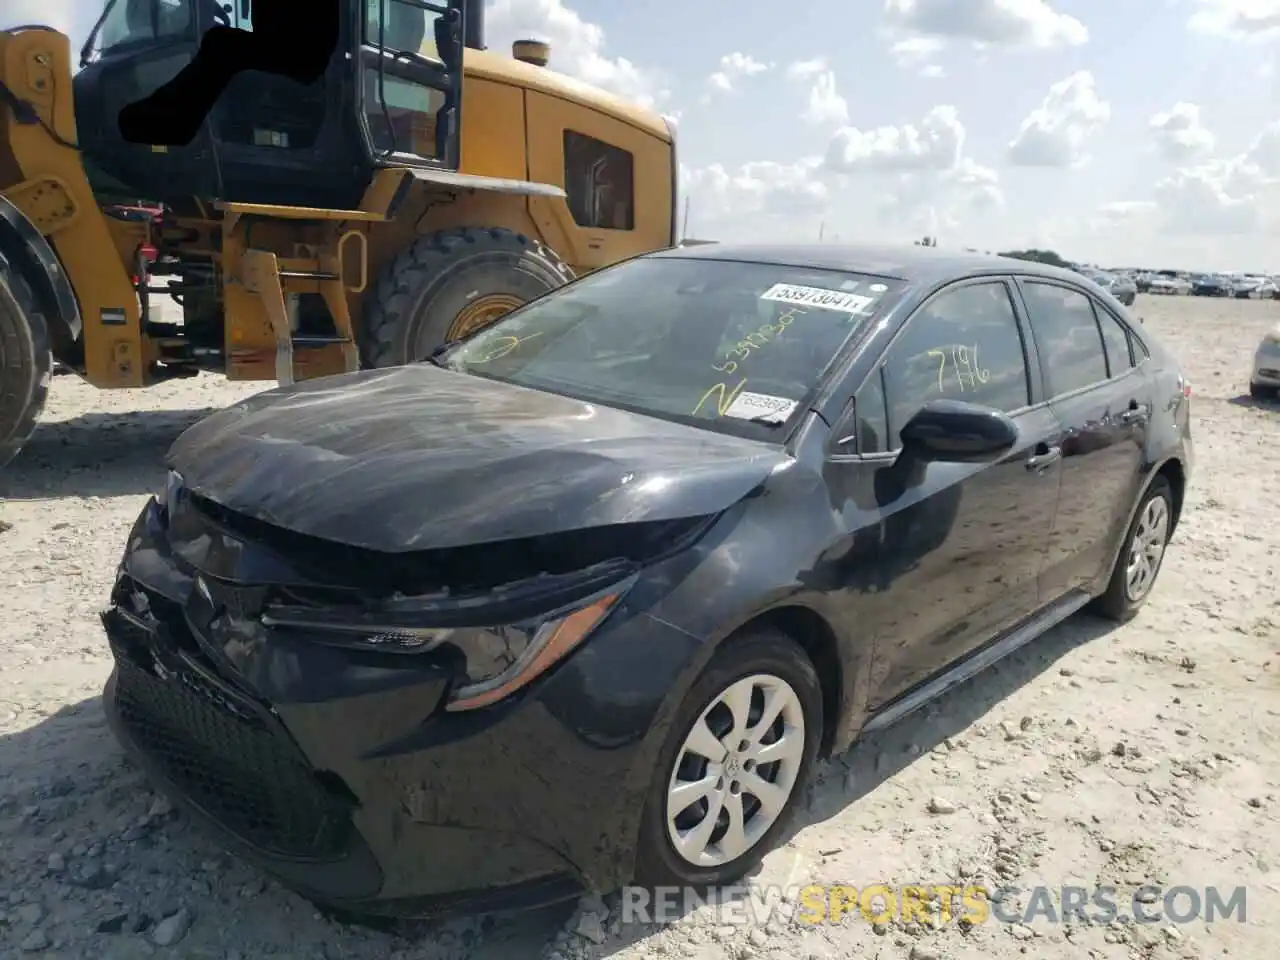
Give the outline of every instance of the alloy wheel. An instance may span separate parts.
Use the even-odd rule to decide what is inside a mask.
[[[805,751],[805,717],[801,700],[791,685],[775,675],[756,674],[736,680],[711,701],[689,730],[676,757],[667,788],[666,817],[668,836],[677,855],[695,867],[716,868],[735,861],[755,846],[779,819],[796,785]]]
[[[1163,556],[1169,533],[1169,513],[1168,502],[1164,496],[1157,496],[1149,500],[1142,509],[1130,543],[1126,572],[1125,588],[1127,599],[1135,603],[1142,600],[1151,590]]]

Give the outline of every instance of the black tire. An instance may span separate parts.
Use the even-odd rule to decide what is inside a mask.
[[[758,628],[725,644],[715,655],[694,684],[676,714],[660,755],[642,816],[636,856],[636,883],[648,888],[661,887],[709,888],[734,883],[752,871],[774,846],[806,794],[822,736],[824,719],[821,687],[814,666],[797,642],[773,628]],[[756,674],[769,674],[785,681],[798,696],[805,723],[804,747],[794,784],[779,816],[754,845],[736,859],[715,867],[697,867],[677,853],[668,834],[666,819],[667,788],[688,732],[706,709],[735,681]]]
[[[1277,395],[1277,388],[1272,387],[1256,383],[1250,383],[1250,395],[1252,399],[1264,401],[1275,399]]]
[[[1097,615],[1117,623],[1124,623],[1131,619],[1148,599],[1160,572],[1166,550],[1162,550],[1160,557],[1152,574],[1150,585],[1144,593],[1136,600],[1131,597],[1127,589],[1127,563],[1133,542],[1148,505],[1157,498],[1164,498],[1168,519],[1164,545],[1166,549],[1172,530],[1174,514],[1173,490],[1165,476],[1157,475],[1148,487],[1134,515],[1117,558],[1106,591],[1093,601],[1089,609]]]
[[[420,360],[449,339],[455,320],[481,297],[491,297],[509,310],[573,280],[573,273],[552,250],[534,239],[507,229],[466,227],[442,231],[418,238],[387,265],[366,298],[358,339],[362,362],[367,367],[389,367]]]
[[[8,269],[0,257],[0,468],[14,458],[33,433],[46,400],[52,369],[52,358],[47,324],[25,279],[15,271]]]

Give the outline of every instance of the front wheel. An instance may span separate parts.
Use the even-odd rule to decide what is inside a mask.
[[[637,882],[646,886],[716,887],[737,881],[751,871],[776,842],[804,793],[817,753],[824,721],[821,689],[814,667],[799,645],[775,629],[761,629],[729,642],[716,654],[681,705],[663,749],[643,814],[637,853]]]
[[[550,248],[529,237],[503,228],[466,227],[440,231],[419,238],[389,262],[366,297],[358,339],[364,367],[389,367],[425,359],[439,346],[479,331],[512,310],[572,280],[573,273]]]
[[[1250,395],[1253,400],[1270,400],[1275,398],[1278,392],[1276,388],[1257,383],[1250,383]]]
[[[25,279],[16,272],[6,270],[4,258],[0,256],[0,468],[15,457],[34,431],[46,399],[52,370],[52,360],[47,324]]]
[[[1158,475],[1148,487],[1131,523],[1106,590],[1093,604],[1093,611],[1107,619],[1121,623],[1131,619],[1149,596],[1161,567],[1173,525],[1173,492],[1168,480]]]

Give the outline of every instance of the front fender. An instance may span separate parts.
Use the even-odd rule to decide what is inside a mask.
[[[53,247],[23,212],[5,196],[0,195],[0,250],[10,262],[11,266],[20,271],[30,286],[49,327],[55,354],[61,361],[73,353],[82,336],[83,328],[82,317],[74,289]]]

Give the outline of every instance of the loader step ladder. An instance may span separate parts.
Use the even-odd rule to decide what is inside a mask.
[[[315,258],[288,258],[266,250],[247,248],[240,255],[239,279],[246,290],[258,294],[270,323],[275,344],[275,366],[278,385],[287,386],[295,383],[294,348],[313,348],[341,345],[346,372],[359,370],[359,360],[347,296],[364,292],[368,282],[368,242],[362,230],[351,228],[339,233],[335,245],[318,250]],[[402,190],[386,197],[388,208],[382,211],[360,210],[336,210],[218,201],[213,206],[222,213],[224,237],[234,233],[244,220],[279,219],[331,224],[340,229],[343,223],[387,222]],[[317,292],[322,296],[331,315],[337,335],[333,337],[295,336],[286,298],[288,294]],[[348,243],[356,242],[360,276],[356,284],[345,283],[343,272]],[[410,178],[404,177],[400,187],[407,188]]]
[[[319,257],[315,260],[285,259],[272,252],[258,249],[246,249],[241,255],[241,279],[246,289],[260,297],[274,336],[276,380],[280,386],[289,386],[295,382],[294,351],[299,348],[310,349],[341,346],[345,372],[353,372],[359,369],[359,358],[346,294],[363,292],[367,279],[365,238],[361,232],[352,230],[341,236],[332,255]],[[323,298],[331,314],[336,332],[334,336],[296,335],[287,302],[288,294],[318,292]],[[357,285],[344,285],[340,269],[346,244],[354,239],[360,244],[361,277]]]

